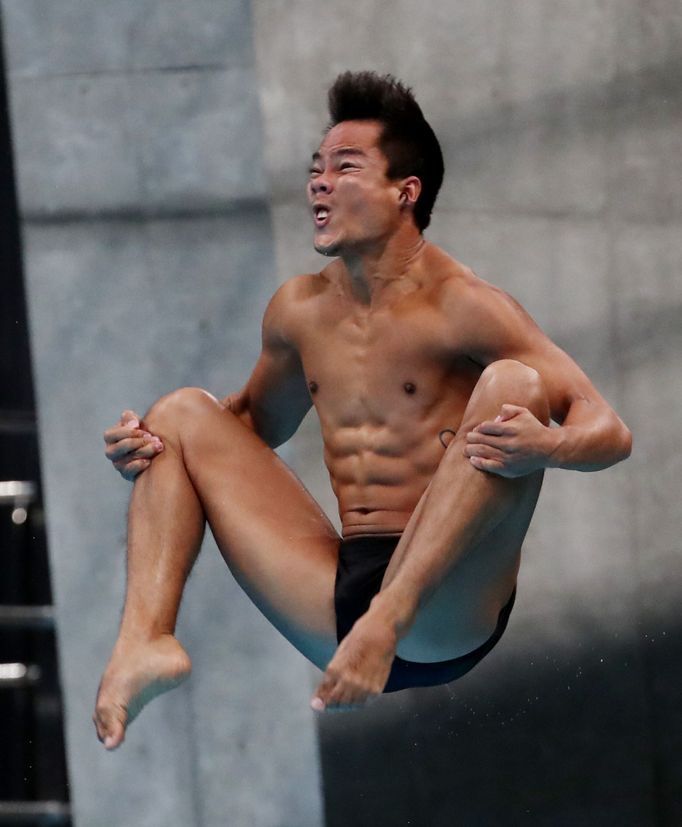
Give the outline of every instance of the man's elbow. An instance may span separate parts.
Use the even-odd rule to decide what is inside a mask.
[[[615,442],[617,447],[618,457],[616,461],[619,462],[624,460],[631,456],[633,439],[632,433],[628,427],[618,418],[617,429],[617,433]]]
[[[628,426],[624,426],[624,452],[623,459],[627,459],[631,454],[632,450],[633,438],[631,431],[626,427]]]

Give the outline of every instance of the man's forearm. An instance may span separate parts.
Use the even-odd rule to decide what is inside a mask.
[[[569,470],[590,471],[601,470],[625,459],[631,454],[632,438],[630,431],[615,413],[611,409],[586,400],[577,400],[571,407],[568,414],[561,427],[550,429],[549,437],[551,442],[547,466]]]

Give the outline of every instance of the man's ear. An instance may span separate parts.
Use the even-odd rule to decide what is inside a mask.
[[[421,182],[419,178],[415,176],[411,176],[401,181],[399,200],[401,206],[414,206],[421,192],[422,188]]]

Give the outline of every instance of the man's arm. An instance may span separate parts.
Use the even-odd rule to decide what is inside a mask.
[[[550,340],[516,301],[502,291],[478,280],[469,286],[460,318],[465,318],[467,348],[471,358],[483,366],[500,359],[514,359],[537,370],[547,391],[552,419],[560,424],[559,428],[547,428],[525,409],[506,404],[494,421],[481,423],[469,436],[467,453],[476,467],[506,476],[518,476],[548,466],[589,472],[608,467],[628,457],[631,450],[632,438],[629,430],[573,359]]]
[[[295,284],[293,280],[286,283],[275,293],[265,312],[262,327],[262,351],[249,379],[243,389],[226,397],[222,402],[249,427],[253,429],[267,444],[274,448],[287,441],[295,432],[312,404],[299,355],[291,336]]]

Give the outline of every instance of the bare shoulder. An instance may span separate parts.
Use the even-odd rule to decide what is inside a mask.
[[[434,297],[446,315],[456,317],[480,310],[501,300],[510,299],[502,290],[480,278],[471,268],[455,259],[437,246],[430,244],[424,258],[424,267],[428,274],[428,282],[431,286]]]
[[[425,256],[424,265],[429,275],[429,280],[435,289],[444,309],[452,311],[463,305],[470,309],[477,304],[485,304],[489,302],[494,302],[496,298],[509,297],[501,289],[479,277],[470,267],[457,260],[435,245],[430,244]]]
[[[472,354],[485,354],[496,352],[506,344],[537,335],[540,331],[531,317],[518,301],[499,287],[481,278],[469,267],[453,259],[441,250],[434,248],[438,255],[434,259],[439,307],[452,325],[459,344]]]
[[[264,336],[280,339],[285,342],[293,342],[296,338],[296,333],[302,321],[309,314],[311,302],[315,302],[328,288],[330,279],[326,269],[318,273],[300,274],[288,279],[278,288],[270,300],[264,315],[263,324]]]

